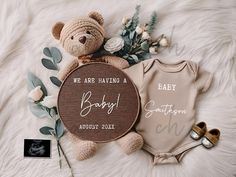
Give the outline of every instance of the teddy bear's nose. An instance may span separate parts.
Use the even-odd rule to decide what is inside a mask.
[[[84,36],[83,36],[79,38],[79,43],[80,41],[83,45],[86,41],[86,37]]]

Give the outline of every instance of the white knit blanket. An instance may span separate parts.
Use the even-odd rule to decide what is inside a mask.
[[[185,156],[180,164],[152,166],[152,157],[146,152],[141,150],[129,156],[125,155],[115,142],[100,145],[96,157],[80,162],[75,159],[68,136],[62,137],[62,145],[71,163],[75,177],[165,177],[233,177],[236,173],[236,145],[235,141],[236,133],[236,6],[235,0],[181,0],[147,0],[143,1],[111,0],[98,1],[92,0],[83,1],[56,0],[45,1],[39,0],[1,0],[0,11],[0,130],[0,177],[70,177],[67,165],[63,162],[63,169],[59,170],[57,150],[54,139],[52,145],[52,159],[35,159],[23,157],[23,139],[28,138],[50,138],[39,133],[38,129],[43,126],[53,124],[47,119],[40,119],[33,116],[29,110],[27,102],[27,89],[26,84],[27,74],[29,70],[39,76],[47,86],[50,93],[54,93],[58,91],[49,81],[49,77],[55,73],[47,71],[41,64],[42,49],[47,46],[60,46],[51,35],[51,26],[58,21],[65,21],[77,16],[84,15],[93,10],[101,11],[105,19],[105,28],[109,37],[117,34],[120,27],[122,17],[132,15],[137,4],[141,4],[141,22],[146,22],[154,9],[158,12],[158,22],[154,37],[164,33],[171,39],[171,47],[157,56],[161,59],[168,62],[183,59],[191,60],[199,63],[204,68],[214,74],[214,82],[208,93],[200,97],[197,102],[197,119],[206,121],[209,128],[215,127],[221,129],[221,138],[218,146],[208,151],[202,147],[195,148]],[[63,67],[70,57],[62,48],[64,60],[59,67]]]

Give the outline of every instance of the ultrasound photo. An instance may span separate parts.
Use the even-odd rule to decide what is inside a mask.
[[[51,154],[51,141],[49,140],[33,139],[25,139],[24,142],[24,157],[46,157],[50,158]]]

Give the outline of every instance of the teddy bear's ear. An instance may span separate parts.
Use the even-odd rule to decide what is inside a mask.
[[[58,22],[53,26],[52,31],[52,35],[53,35],[55,39],[59,40],[60,39],[60,35],[62,30],[64,26],[64,23],[60,22]]]
[[[104,20],[102,15],[100,13],[96,12],[90,12],[88,16],[93,19],[97,21],[100,25],[103,25],[104,24]]]

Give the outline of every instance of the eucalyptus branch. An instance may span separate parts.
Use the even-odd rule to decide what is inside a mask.
[[[61,155],[59,145],[59,140],[57,140],[57,147],[59,158],[59,162],[60,170],[62,168]]]
[[[59,164],[60,170],[62,168],[62,164],[61,159],[62,161],[61,156],[59,145],[59,139],[58,141],[57,137],[55,133],[55,130],[52,131],[50,131],[51,135],[56,139],[57,143],[57,149],[59,157]]]
[[[139,23],[140,5],[136,6],[135,11],[132,17],[127,19],[125,16],[122,20],[122,27],[120,35],[121,39],[117,39],[117,37],[113,37],[111,41],[110,39],[105,42],[104,49],[112,54],[114,54],[119,57],[121,57],[127,60],[131,65],[139,62],[140,61],[147,59],[151,57],[151,55],[155,55],[160,51],[159,48],[164,47],[168,47],[168,41],[166,37],[165,36],[161,36],[160,40],[156,41],[151,40],[151,35],[154,30],[157,23],[157,13],[154,11],[152,14],[148,23],[144,23],[144,25],[140,24]],[[113,39],[116,38],[116,40]]]
[[[58,145],[62,152],[63,156],[64,156],[69,168],[72,170],[70,163],[61,145],[58,139]]]
[[[53,96],[48,96],[48,93],[46,88],[42,81],[35,75],[29,71],[28,76],[28,86],[30,93],[28,94],[29,100],[29,107],[32,113],[37,117],[43,118],[45,117],[52,118],[54,121],[54,127],[45,126],[40,128],[39,131],[44,135],[50,135],[54,137],[57,142],[57,149],[59,157],[59,162],[60,170],[62,167],[62,160],[61,151],[71,171],[72,176],[73,176],[72,169],[68,159],[60,143],[60,139],[64,134],[64,126],[58,114],[58,112],[55,104],[53,100]],[[57,64],[61,62],[62,58],[61,52],[57,48],[53,47],[50,48],[46,47],[43,51],[44,55],[48,58],[43,58],[41,61],[43,66],[48,69],[51,70],[58,70]],[[51,75],[50,79],[52,83],[53,84],[58,87],[62,84],[60,80],[56,77]]]

